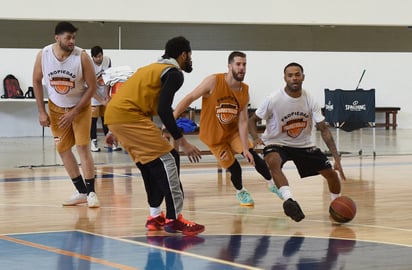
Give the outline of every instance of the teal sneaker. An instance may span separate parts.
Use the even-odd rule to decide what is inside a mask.
[[[277,187],[275,186],[277,185],[274,185],[268,188],[270,192],[274,193],[275,194],[282,200],[283,200],[283,197],[281,193]]]
[[[241,206],[253,206],[254,204],[254,202],[249,192],[245,190],[239,192],[236,196],[239,201]]]

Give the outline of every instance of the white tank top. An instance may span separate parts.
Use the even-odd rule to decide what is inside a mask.
[[[102,97],[106,96],[105,95],[106,86],[102,77],[102,74],[103,76],[105,70],[111,67],[111,62],[110,58],[104,55],[103,56],[103,60],[101,64],[102,65],[97,65],[93,62],[94,65],[97,82],[97,89],[96,93]],[[99,101],[94,98],[92,98],[92,106],[102,105]]]
[[[81,58],[82,49],[76,46],[70,56],[63,61],[59,61],[55,56],[52,49],[53,44],[51,44],[42,49],[42,64],[43,78],[48,94],[49,99],[58,106],[68,108],[75,106],[80,100],[85,91],[85,83],[83,77]]]

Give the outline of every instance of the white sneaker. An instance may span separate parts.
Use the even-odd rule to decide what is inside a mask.
[[[113,151],[122,151],[122,147],[121,147],[117,145],[114,145],[113,143],[112,150]]]
[[[97,196],[95,192],[90,192],[88,196],[87,195],[87,199],[88,207],[91,208],[95,208],[100,207],[100,203]]]
[[[70,199],[64,202],[63,201],[63,206],[74,206],[80,204],[87,203],[87,194],[80,193],[76,192]]]
[[[97,139],[92,139],[91,142],[91,147],[90,147],[92,152],[100,152],[100,148],[99,148],[97,143]]]

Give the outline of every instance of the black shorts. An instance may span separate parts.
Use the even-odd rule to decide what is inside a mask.
[[[263,150],[263,154],[265,157],[268,153],[275,152],[279,153],[282,160],[282,167],[287,161],[292,160],[297,168],[301,178],[318,175],[320,170],[333,168],[330,162],[324,153],[317,147],[301,148],[290,147],[277,145],[267,145]]]

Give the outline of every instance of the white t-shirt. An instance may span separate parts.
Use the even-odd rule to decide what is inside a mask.
[[[82,73],[81,55],[83,48],[75,47],[70,56],[63,61],[59,61],[55,56],[52,49],[53,44],[51,44],[42,49],[42,65],[43,79],[45,86],[47,89],[49,99],[55,104],[60,107],[72,107],[78,104],[86,89],[84,79]]]
[[[103,98],[105,97],[106,86],[102,77],[105,71],[106,70],[111,67],[111,59],[107,56],[103,55],[103,60],[101,64],[99,65],[95,64],[93,60],[93,65],[94,65],[97,82],[97,88],[96,93]],[[92,96],[91,102],[92,106],[102,105],[98,100],[93,97]]]
[[[324,117],[321,112],[321,108],[317,102],[309,95],[309,93],[302,89],[302,95],[298,98],[290,97],[283,89],[269,96],[257,109],[255,113],[260,118],[266,120],[266,129],[262,135],[262,139],[265,145],[275,144],[280,145],[301,148],[315,146],[311,138],[311,134],[314,123],[318,123],[324,120]]]

